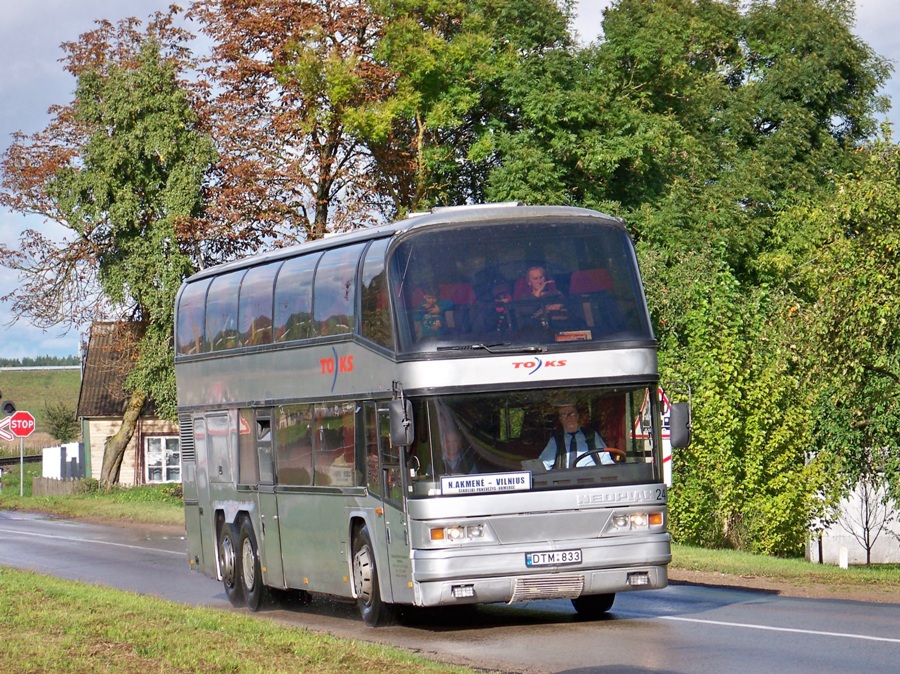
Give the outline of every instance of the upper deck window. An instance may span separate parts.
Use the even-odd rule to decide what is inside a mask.
[[[207,290],[209,286],[209,279],[187,285],[184,289],[179,300],[177,319],[177,354],[182,355],[188,355],[200,353],[209,350],[206,342],[205,311]]]
[[[412,232],[394,251],[391,259],[393,291],[401,306],[398,321],[401,351],[433,350],[437,347],[479,343],[528,345],[585,341],[615,341],[653,338],[631,241],[626,232],[613,224],[580,219],[467,224]]]
[[[211,350],[216,351],[228,349],[238,346],[238,292],[245,270],[239,270],[216,278],[212,281],[207,298],[206,311],[206,332],[210,342]]]
[[[361,283],[361,335],[389,348],[393,347],[388,290],[386,281],[385,262],[385,251],[391,239],[381,239],[373,242],[367,250],[363,265]]]
[[[275,323],[274,335],[276,341],[287,341],[307,338],[311,336],[312,300],[312,285],[315,268],[320,256],[315,254],[289,259],[283,264],[277,278],[275,288]]]
[[[355,245],[331,250],[324,253],[317,269],[314,287],[314,318],[315,334],[324,336],[354,332],[355,312],[355,294],[356,272],[360,256],[365,243]]]
[[[275,263],[252,268],[244,276],[241,286],[239,308],[239,334],[241,345],[248,346],[272,343],[273,311],[273,286],[276,275],[280,267],[280,263]]]

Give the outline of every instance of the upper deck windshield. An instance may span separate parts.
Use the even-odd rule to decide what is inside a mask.
[[[391,271],[394,297],[399,298],[398,324],[401,351],[429,351],[437,348],[479,344],[535,345],[566,342],[653,339],[640,282],[633,247],[626,232],[612,224],[580,218],[510,222],[464,224],[413,232],[392,252]]]
[[[655,389],[636,387],[557,389],[455,395],[432,398],[418,404],[416,414],[417,440],[410,448],[411,495],[421,497],[446,495],[441,478],[453,476],[508,476],[512,473],[531,472],[532,489],[551,489],[630,484],[643,484],[661,481],[661,450],[658,440],[659,417]]]

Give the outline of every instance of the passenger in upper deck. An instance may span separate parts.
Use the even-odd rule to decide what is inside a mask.
[[[414,314],[414,319],[419,323],[422,338],[440,336],[444,331],[444,312],[451,310],[454,305],[449,300],[439,299],[436,289],[429,287],[422,290],[423,300],[417,307]]]
[[[525,282],[527,289],[524,296],[514,298],[520,302],[519,313],[523,326],[540,326],[544,328],[565,329],[568,318],[568,310],[563,294],[559,291],[543,265],[532,265],[527,270],[525,277]]]
[[[503,281],[494,285],[492,291],[493,300],[483,307],[475,322],[476,328],[480,336],[486,339],[505,338],[515,331],[517,322],[511,307],[512,296],[509,285]]]

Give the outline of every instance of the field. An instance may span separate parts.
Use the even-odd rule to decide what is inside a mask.
[[[74,416],[78,400],[81,378],[81,369],[61,369],[46,369],[23,370],[0,369],[0,390],[4,401],[13,401],[18,410],[27,410],[36,418],[36,431],[24,441],[26,453],[33,453],[45,447],[58,443],[47,431],[46,407],[61,404],[70,407]],[[0,456],[18,455],[20,442],[18,438],[11,441],[0,440]]]

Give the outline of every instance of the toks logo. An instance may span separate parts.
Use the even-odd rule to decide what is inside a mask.
[[[529,377],[543,367],[564,367],[568,364],[566,360],[548,360],[545,362],[539,358],[535,358],[527,361],[517,361],[513,362],[514,369],[523,369],[528,370]]]
[[[352,372],[354,368],[352,355],[344,356],[339,357],[335,348],[333,348],[333,358],[324,358],[319,360],[320,368],[320,374],[325,375],[333,375],[331,390],[333,393],[336,383],[338,374]]]

